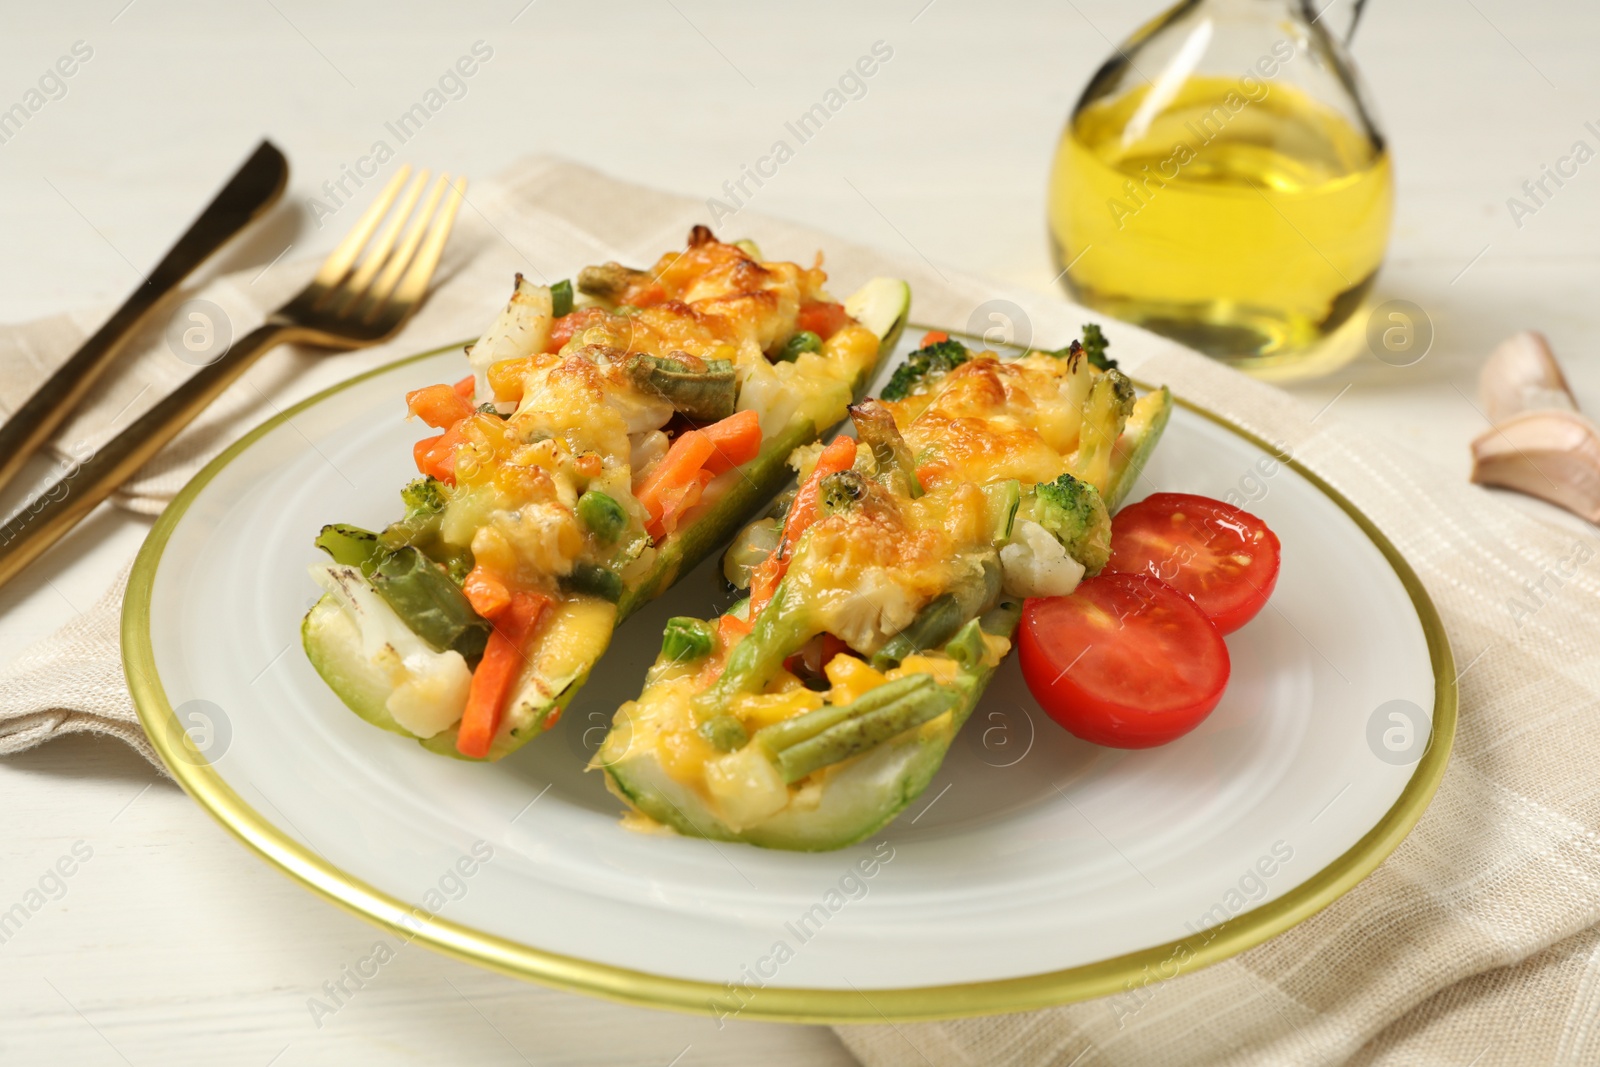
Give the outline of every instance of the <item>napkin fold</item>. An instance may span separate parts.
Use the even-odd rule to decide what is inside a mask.
[[[1594,727],[1600,699],[1600,538],[1546,524],[1375,439],[1164,339],[1119,325],[1116,354],[1130,372],[1218,412],[1285,449],[1340,490],[1386,533],[1416,569],[1440,611],[1457,657],[1461,698],[1456,749],[1438,794],[1416,829],[1375,873],[1322,912],[1267,943],[1214,966],[1098,1000],[1031,1013],[934,1023],[840,1027],[840,1038],[869,1067],[1190,1063],[1270,1064],[1589,1063],[1600,1061],[1600,734]],[[206,460],[273,412],[361,370],[477,334],[508,295],[513,272],[554,279],[606,258],[648,263],[708,217],[702,203],[614,180],[567,161],[534,157],[470,191],[430,299],[398,341],[340,356],[288,349],[270,354],[122,490],[118,505],[155,515]],[[123,576],[97,605],[0,672],[0,753],[18,751],[69,731],[96,731],[121,737],[155,760],[128,699],[116,643]],[[986,329],[996,313],[1045,344],[1073,336],[1092,313],[1054,297],[1007,289],[742,210],[719,229],[758,240],[771,254],[800,259],[821,248],[837,293],[880,273],[908,278],[918,321]],[[165,322],[143,335],[53,443],[65,463],[99,445],[192,370],[167,342]],[[65,315],[0,329],[0,402],[13,407],[99,323],[96,315]],[[264,270],[225,276],[188,295],[221,308],[233,336],[241,336],[305,281],[316,265],[286,260]]]

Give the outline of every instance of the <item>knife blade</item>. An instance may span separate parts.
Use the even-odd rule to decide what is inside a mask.
[[[288,163],[281,150],[265,139],[142,282],[96,332],[32,394],[0,428],[0,489],[12,481],[30,456],[40,448],[80,402],[141,325],[192,271],[279,200],[288,181]]]

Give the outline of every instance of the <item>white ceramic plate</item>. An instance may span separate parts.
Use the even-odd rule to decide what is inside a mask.
[[[557,728],[498,765],[458,763],[359,721],[325,687],[302,654],[297,627],[317,593],[306,573],[316,530],[334,520],[378,528],[396,515],[420,426],[402,417],[405,391],[462,374],[458,348],[386,367],[314,398],[262,426],[207,468],[165,513],[139,558],[125,606],[123,656],[144,723],[181,782],[211,813],[272,862],[352,910],[448,952],[519,976],[648,1004],[759,1017],[823,1020],[933,1017],[1015,1010],[1114,992],[1229,956],[1298,922],[1345,891],[1386,857],[1420,815],[1444,770],[1456,714],[1449,648],[1420,584],[1378,532],[1325,486],[1213,417],[1178,409],[1135,498],[1161,488],[1220,496],[1245,490],[1283,543],[1283,571],[1269,610],[1229,640],[1234,675],[1220,708],[1193,733],[1166,747],[1137,753],[1101,749],[1069,737],[1037,709],[1012,662],[1000,672],[927,793],[872,841],[840,852],[797,855],[626,830],[599,774],[582,771],[618,703],[635,695],[668,615],[706,615],[725,602],[713,559],[622,627],[604,664]]]

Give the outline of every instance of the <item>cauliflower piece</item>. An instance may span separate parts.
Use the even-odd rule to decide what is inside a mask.
[[[320,563],[309,568],[310,575],[354,621],[362,638],[363,654],[388,675],[395,686],[384,705],[399,725],[421,739],[440,733],[462,718],[472,678],[464,657],[454,650],[437,652],[407,626],[354,566]]]
[[[804,391],[795,386],[795,363],[771,363],[761,359],[741,366],[744,375],[737,405],[738,410],[756,410],[764,440],[770,438],[786,429],[799,407]]]
[[[468,349],[468,358],[475,375],[475,399],[478,404],[493,402],[494,397],[487,378],[488,367],[499,361],[523,357],[543,349],[548,340],[552,323],[553,301],[549,288],[529,283],[519,272],[512,297],[484,335]]]
[[[1000,549],[1004,591],[1014,596],[1060,596],[1072,593],[1085,574],[1085,567],[1069,555],[1065,547],[1039,523],[1026,519],[1018,521],[1011,540]]]
[[[812,596],[816,615],[823,629],[837,636],[853,649],[863,653],[875,652],[893,635],[901,631],[915,619],[919,606],[902,573],[879,567],[871,567],[861,572],[853,585],[820,589]]]

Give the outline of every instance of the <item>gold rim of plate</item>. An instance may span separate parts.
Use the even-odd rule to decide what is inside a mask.
[[[1429,744],[1396,803],[1354,846],[1286,895],[1196,935],[1085,965],[1015,978],[925,987],[860,990],[768,987],[748,992],[739,1017],[795,1022],[834,1023],[932,1020],[1039,1009],[1125,991],[1152,971],[1166,979],[1227,959],[1299,924],[1350,890],[1388,857],[1419,820],[1444,774],[1456,730],[1457,696],[1453,656],[1439,614],[1415,573],[1388,538],[1351,501],[1292,457],[1280,460],[1338,505],[1379,549],[1408,592],[1426,637],[1436,687]],[[367,379],[459,347],[448,345],[375,368],[322,391],[265,421],[214,459],[184,487],[155,523],[131,570],[121,621],[123,668],[141,723],[174,777],[191,796],[242,843],[327,900],[397,936],[512,977],[638,1005],[709,1015],[728,1010],[727,986],[653,974],[541,950],[443,919],[419,915],[417,908],[349,876],[249,807],[195,748],[175,715],[157,674],[150,632],[151,591],[166,543],[189,508],[210,481],[260,438],[301,412]],[[1225,417],[1180,398],[1176,403],[1272,454],[1273,446]]]

